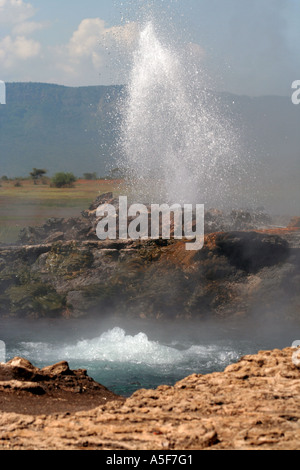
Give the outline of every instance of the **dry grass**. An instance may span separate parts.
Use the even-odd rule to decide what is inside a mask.
[[[0,242],[5,243],[12,243],[16,241],[20,229],[26,226],[35,226],[43,224],[49,217],[75,217],[79,215],[81,211],[87,208],[98,195],[107,192],[112,192],[118,196],[122,182],[115,180],[98,180],[94,181],[78,180],[75,184],[73,188],[50,188],[49,184],[42,184],[34,185],[31,180],[20,181],[21,187],[15,187],[15,181],[1,182],[0,193]]]

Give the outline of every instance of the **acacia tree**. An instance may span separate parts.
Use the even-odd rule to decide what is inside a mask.
[[[30,176],[33,180],[35,185],[37,183],[47,172],[46,170],[42,169],[33,168],[32,173],[31,171]]]

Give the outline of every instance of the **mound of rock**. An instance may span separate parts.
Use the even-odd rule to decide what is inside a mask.
[[[0,316],[46,318],[75,317],[91,315],[96,317],[122,311],[123,316],[133,318],[141,315],[145,318],[195,318],[210,316],[246,315],[267,305],[271,315],[280,307],[282,299],[286,299],[285,311],[293,316],[298,315],[299,296],[298,277],[300,266],[299,248],[300,240],[296,232],[281,235],[253,232],[224,232],[206,235],[204,249],[197,251],[187,251],[185,242],[181,241],[96,241],[63,241],[47,244],[0,248]]]
[[[90,409],[94,407],[99,406],[112,400],[123,400],[111,392],[88,376],[86,370],[70,370],[69,366],[67,362],[63,362],[41,369],[33,366],[27,359],[17,357],[5,364],[0,364],[0,411],[15,411],[25,414],[52,414],[60,412],[71,412]]]
[[[69,241],[73,240],[80,241],[97,241],[96,227],[99,220],[96,214],[98,208],[107,204],[112,205],[116,208],[117,220],[118,224],[119,208],[119,202],[118,198],[114,198],[113,193],[109,192],[98,196],[90,206],[88,210],[83,211],[79,217],[66,219],[60,218],[52,218],[47,220],[45,224],[39,227],[27,227],[21,230],[18,242],[21,245],[32,245],[54,243],[60,241]],[[252,211],[248,210],[233,210],[229,214],[216,209],[210,209],[205,211],[205,233],[212,233],[221,231],[254,230],[268,227],[272,222],[270,216],[261,208]],[[128,224],[133,219],[128,217]],[[148,206],[149,215],[151,211],[150,206]]]
[[[28,227],[21,232],[18,246],[0,246],[0,316],[46,318],[93,316],[100,316],[121,311],[123,316],[150,318],[196,318],[208,316],[246,315],[266,305],[272,316],[285,298],[287,315],[297,316],[299,311],[299,298],[298,279],[300,267],[300,232],[295,228],[275,229],[266,229],[270,220],[261,208],[254,212],[234,210],[230,215],[214,209],[205,212],[205,245],[203,250],[188,252],[184,240],[112,240],[100,241],[96,234],[96,227],[99,220],[96,213],[99,206],[109,204],[114,205],[118,214],[118,199],[114,198],[111,192],[98,197],[80,217],[71,219],[50,219],[42,227]]]
[[[296,217],[292,218],[288,226],[290,228],[300,228],[300,217]]]
[[[112,401],[93,410],[54,416],[21,416],[15,413],[0,413],[0,449],[77,450],[85,449],[94,450],[181,450],[298,450],[300,439],[300,370],[297,365],[300,351],[293,349],[263,351],[255,355],[243,357],[239,362],[228,367],[224,372],[207,375],[193,375],[177,383],[174,387],[162,386],[155,390],[139,390],[125,401]]]

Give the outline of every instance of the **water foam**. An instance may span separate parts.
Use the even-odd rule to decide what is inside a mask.
[[[65,360],[78,363],[100,362],[107,363],[138,364],[142,364],[150,366],[192,365],[196,367],[200,364],[208,366],[226,364],[238,359],[240,353],[229,345],[225,348],[220,345],[193,345],[179,349],[172,345],[165,345],[155,341],[149,340],[146,334],[141,332],[135,336],[127,335],[123,329],[119,328],[114,328],[93,339],[86,339],[78,341],[76,344],[56,345],[47,343],[21,343],[19,349],[13,351],[13,355],[23,355],[34,362],[47,363],[56,362],[60,360]]]

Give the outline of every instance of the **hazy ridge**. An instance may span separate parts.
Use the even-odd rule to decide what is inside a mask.
[[[114,164],[116,153],[114,146],[116,123],[118,114],[117,103],[124,88],[119,86],[100,86],[75,88],[39,83],[7,83],[7,105],[0,106],[0,174],[10,176],[26,176],[33,167],[45,168],[52,174],[57,171],[72,171],[78,176],[90,171],[97,172],[99,176],[107,175]],[[299,156],[300,140],[299,128],[300,120],[300,106],[293,105],[290,98],[273,96],[257,97],[238,96],[226,93],[218,93],[220,106],[229,114],[244,145],[245,151],[263,165],[259,173],[269,192],[269,183],[277,193],[274,201],[286,199],[285,207],[291,204],[290,211],[294,213],[300,196],[298,186],[300,174]]]

